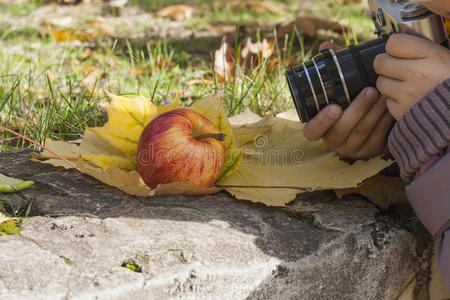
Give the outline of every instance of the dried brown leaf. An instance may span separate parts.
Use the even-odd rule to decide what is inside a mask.
[[[142,75],[149,75],[151,73],[149,69],[150,68],[145,68],[140,66],[136,66],[134,69],[134,74],[139,76]]]
[[[195,8],[194,6],[179,4],[181,5],[173,5],[165,7],[161,9],[156,12],[156,15],[162,17],[168,17],[176,21],[182,21],[191,18]]]
[[[93,69],[84,76],[82,80],[82,84],[86,87],[89,92],[90,93],[94,93],[95,89],[99,87],[99,82],[104,73],[104,70],[96,67],[93,68]]]
[[[275,52],[275,45],[274,40],[267,40],[265,37],[262,42],[258,42],[252,43],[250,36],[247,40],[245,47],[241,50],[241,61],[244,65],[247,71],[253,67],[257,66],[267,59],[267,71],[272,70],[276,66],[278,62],[278,58]]]
[[[104,36],[113,37],[117,37],[114,29],[104,18],[98,17],[94,20],[90,20],[80,25],[69,27],[57,25],[47,22],[40,23],[42,27],[43,27],[47,34],[51,35],[55,40],[60,41],[72,41],[76,40],[84,42],[87,41],[92,41]]]
[[[234,76],[235,58],[235,54],[233,49],[228,43],[224,41],[219,49],[215,51],[214,70],[218,78],[223,81],[231,81]]]
[[[240,0],[236,1],[231,1],[230,5],[232,9],[232,10],[236,11],[239,10],[243,10],[250,11],[257,14],[269,13],[274,14],[281,14],[284,12],[279,6],[274,3],[264,1],[243,1]]]
[[[398,177],[390,177],[381,175],[377,175],[365,180],[355,188],[345,189],[339,189],[335,190],[336,197],[341,198],[345,195],[353,193],[357,193],[367,197],[372,202],[383,210],[387,210],[392,204],[404,204],[408,202],[405,190],[405,183]]]
[[[174,67],[174,64],[160,57],[157,57],[156,60],[156,66],[160,69],[162,69],[166,67]]]

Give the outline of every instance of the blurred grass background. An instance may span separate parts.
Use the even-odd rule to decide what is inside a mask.
[[[105,88],[113,93],[134,96],[139,91],[152,102],[168,105],[176,96],[187,106],[208,94],[221,94],[230,117],[248,107],[260,115],[272,114],[292,108],[292,103],[283,72],[289,64],[297,64],[312,57],[316,53],[321,42],[329,39],[342,44],[371,38],[372,25],[367,15],[367,9],[363,1],[296,1],[282,0],[267,2],[274,10],[253,8],[255,1],[214,1],[210,0],[172,1],[129,0],[125,7],[110,9],[113,1],[85,0],[77,4],[46,0],[0,0],[0,124],[42,143],[46,138],[75,140],[82,136],[86,126],[101,126],[106,120],[105,107],[109,101],[102,92]],[[245,47],[248,37],[256,44],[266,39],[274,45],[274,55],[265,59],[259,58],[250,65],[236,63],[232,80],[224,81],[215,72],[215,53],[225,40],[237,54]],[[277,34],[290,22],[301,16],[334,22],[345,29],[343,34],[320,28],[311,35],[304,34],[301,27],[281,36]],[[181,20],[158,16],[158,10],[176,4],[188,5],[194,8],[192,15]],[[31,146],[27,142],[1,131],[0,150]]]

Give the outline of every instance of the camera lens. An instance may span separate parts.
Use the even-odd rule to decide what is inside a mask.
[[[375,72],[373,68],[373,61],[378,54],[385,52],[385,46],[388,36],[386,35],[380,38],[366,42],[356,46],[352,46],[335,52],[331,49],[327,49],[323,50],[310,61],[296,67],[292,67],[286,71],[286,76],[292,97],[298,114],[302,122],[306,122],[315,116],[318,112],[329,104],[334,103],[339,105],[344,109],[348,106],[353,99],[367,86],[375,86],[378,75]]]

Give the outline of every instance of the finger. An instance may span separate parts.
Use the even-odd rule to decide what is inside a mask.
[[[386,105],[391,115],[397,120],[399,120],[403,114],[402,110],[403,108],[403,106],[398,102],[390,98],[389,97],[386,101]]]
[[[395,100],[399,100],[399,96],[402,94],[403,86],[403,81],[398,80],[383,76],[379,76],[376,83],[377,88],[380,93],[386,96]]]
[[[356,125],[363,117],[374,105],[378,97],[378,92],[374,88],[370,87],[363,90],[354,100],[350,105],[343,113],[341,117],[335,124],[326,134],[324,138],[324,142],[326,143],[329,148],[334,149],[343,144],[353,129]]]
[[[394,120],[392,116],[389,112],[386,112],[376,126],[364,146],[359,150],[357,154],[358,158],[363,159],[367,159],[374,156],[379,155],[383,153],[386,145],[387,136],[390,130]]]
[[[331,49],[335,51],[337,51],[343,48],[331,42],[327,41],[325,42],[323,42],[319,47],[319,51],[321,51],[327,49]]]
[[[376,56],[373,66],[376,73],[382,76],[393,78],[394,79],[403,80],[407,79],[408,71],[411,67],[411,60],[405,59],[396,58],[386,53],[383,53]]]
[[[428,57],[436,50],[432,42],[420,37],[415,36],[407,34],[392,34],[386,44],[386,52],[392,56],[400,58],[416,59]]]
[[[304,126],[303,131],[305,138],[311,141],[322,139],[325,134],[336,122],[342,114],[342,108],[335,104],[331,104],[322,110],[312,119]]]
[[[386,99],[384,96],[380,96],[375,104],[372,108],[360,121],[354,128],[348,137],[344,144],[349,150],[353,150],[355,152],[362,148],[367,141],[369,139],[380,120],[387,113]]]

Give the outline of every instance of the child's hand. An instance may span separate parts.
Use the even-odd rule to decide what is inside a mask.
[[[415,104],[419,101],[438,85],[450,77],[450,50],[428,40],[410,35],[404,34],[395,34],[390,37],[386,45],[386,52],[377,56],[374,62],[375,71],[380,75],[377,82],[377,88],[381,93],[387,97],[387,106],[391,114],[398,120]]]
[[[393,122],[393,118],[387,110],[386,103],[386,98],[378,93],[375,88],[370,87],[365,89],[353,100],[351,104],[346,110],[342,111],[341,107],[335,104],[329,105],[321,111],[305,125],[303,131],[306,138],[311,141],[322,139],[328,148],[337,152],[344,157],[355,159],[367,159],[382,154],[386,147],[387,135]]]
[[[385,97],[378,94],[375,88],[366,88],[356,97],[345,111],[342,111],[341,107],[335,104],[331,104],[325,108],[306,124],[303,131],[306,138],[312,141],[323,139],[328,148],[337,152],[344,157],[356,159],[366,159],[383,153],[386,146],[386,138],[393,121],[393,118],[387,110]],[[320,49],[332,48],[336,50],[340,49],[336,45],[326,42],[321,45]]]

